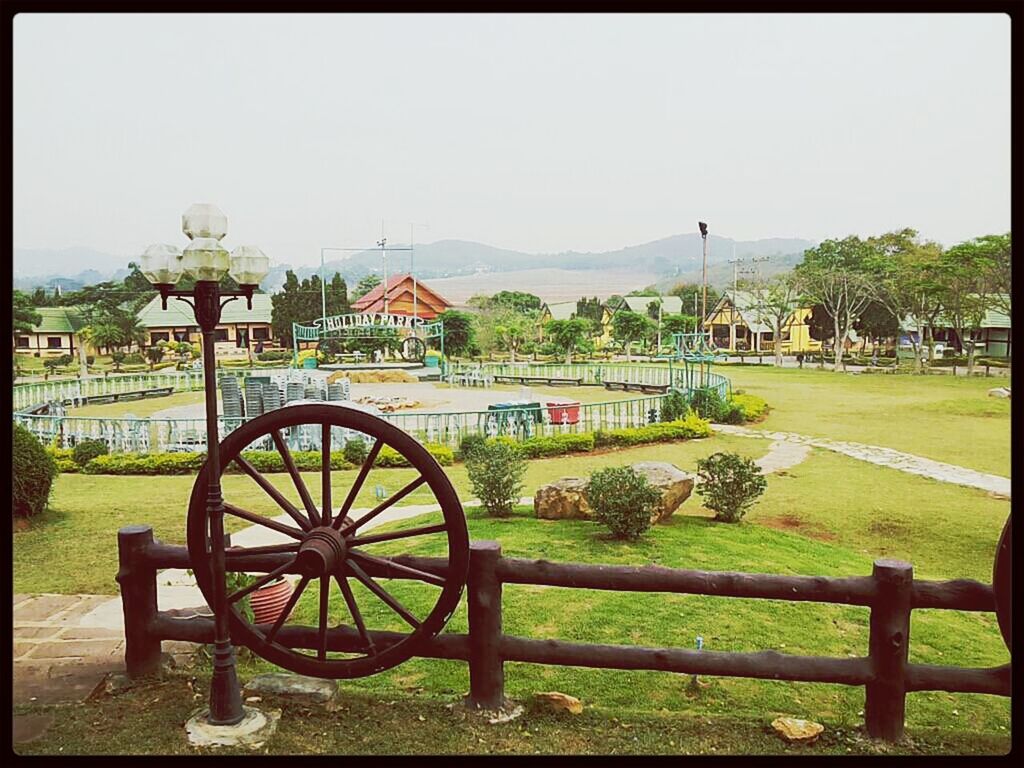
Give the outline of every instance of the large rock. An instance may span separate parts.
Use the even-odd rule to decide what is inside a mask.
[[[337,681],[310,677],[287,673],[266,673],[253,678],[244,687],[243,694],[247,696],[269,695],[278,696],[304,705],[330,705],[338,691]]]
[[[990,389],[987,395],[1002,398],[1011,398],[1011,391],[1009,387],[997,387],[999,388]]]
[[[649,483],[661,493],[661,500],[652,514],[652,524],[667,520],[692,493],[695,480],[694,476],[667,462],[639,462],[630,465],[633,470],[646,477]]]
[[[788,742],[809,743],[815,741],[825,728],[821,724],[811,721],[787,717],[779,717],[774,720],[771,725],[778,735]]]
[[[585,519],[590,518],[592,512],[586,497],[586,487],[589,480],[573,477],[566,477],[538,488],[534,496],[535,516],[542,519]]]

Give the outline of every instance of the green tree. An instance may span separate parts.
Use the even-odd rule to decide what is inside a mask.
[[[447,354],[459,356],[472,354],[475,346],[475,330],[472,316],[459,310],[449,309],[438,315],[438,320],[443,321],[443,329],[444,347]]]
[[[811,311],[805,319],[804,323],[808,326],[808,333],[810,338],[821,343],[819,363],[820,368],[824,368],[824,350],[826,345],[833,337],[833,327],[831,318],[822,304],[816,304],[811,307]]]
[[[302,293],[302,288],[293,270],[287,270],[284,283],[281,290],[271,296],[272,311],[271,322],[273,336],[279,339],[287,346],[292,346],[294,342],[292,324],[300,321],[300,312],[308,308],[310,299],[307,294]]]
[[[151,371],[153,370],[155,365],[161,361],[164,355],[164,347],[157,345],[152,345],[146,349],[146,356],[150,366]]]
[[[96,348],[101,349],[109,353],[122,344],[122,331],[113,323],[108,321],[106,322],[99,322],[84,329],[84,335],[90,344]]]
[[[862,312],[858,320],[854,325],[855,330],[861,335],[872,340],[873,349],[877,350],[878,342],[882,339],[898,336],[899,330],[899,322],[883,301],[870,301]]]
[[[13,330],[23,332],[30,332],[33,326],[38,325],[42,320],[41,316],[35,309],[30,296],[19,290],[13,290]]]
[[[496,319],[494,326],[494,334],[501,347],[509,351],[511,362],[516,362],[516,355],[522,345],[530,339],[535,331],[537,311],[518,311],[506,308]]]
[[[540,311],[542,303],[541,299],[537,296],[530,293],[518,291],[507,291],[503,290],[490,297],[490,302],[494,305],[518,312]]]
[[[554,347],[565,353],[566,364],[571,365],[573,352],[585,344],[589,329],[588,322],[580,317],[560,320],[551,320],[545,326],[545,332]]]
[[[993,308],[1011,317],[1011,298],[1012,292],[1011,277],[1012,249],[1011,236],[1009,232],[1002,235],[988,235],[975,239],[974,243],[979,252],[982,265],[982,276],[987,286],[986,292]]]
[[[858,317],[868,303],[878,295],[875,281],[869,269],[873,248],[855,235],[840,240],[826,240],[816,247],[805,251],[803,261],[794,269],[804,298],[811,302],[822,305],[833,322],[834,371],[843,370],[843,346]]]
[[[333,316],[347,314],[352,312],[349,300],[347,286],[346,282],[339,272],[335,272],[334,276],[326,287],[326,307],[328,316]]]
[[[128,263],[129,273],[123,280],[123,286],[128,298],[132,303],[133,310],[137,312],[147,305],[158,293],[150,282],[142,273],[137,263],[133,261]]]
[[[974,332],[979,329],[990,302],[984,277],[985,261],[984,250],[974,241],[969,241],[952,247],[940,257],[939,264],[942,287],[941,291],[943,314],[957,335],[962,351],[966,351],[968,357],[967,372],[970,376],[973,372],[976,346],[973,342]]]
[[[681,300],[683,311],[688,312],[693,311],[695,316],[699,316],[702,304],[702,286],[697,284],[678,283],[668,291],[668,295],[678,296]],[[709,284],[707,292],[707,306],[709,311],[718,301],[721,295]]]
[[[577,306],[576,317],[585,318],[591,320],[598,326],[600,326],[603,314],[603,303],[595,296],[590,298],[582,297],[577,301]]]
[[[696,317],[688,314],[681,314],[679,315],[667,315],[663,317],[662,324],[662,332],[669,338],[674,334],[693,333],[696,326]]]
[[[655,323],[649,317],[622,308],[612,316],[612,336],[623,344],[626,354],[627,361],[631,361],[631,344],[636,340],[645,341],[655,329]]]
[[[775,352],[775,367],[782,367],[782,331],[796,306],[799,293],[798,282],[793,274],[785,273],[766,280],[757,280],[751,284],[751,292],[756,302],[756,310],[759,320],[769,325],[772,329]]]
[[[363,297],[377,286],[382,283],[382,278],[378,275],[370,273],[360,279],[355,290],[356,299]]]

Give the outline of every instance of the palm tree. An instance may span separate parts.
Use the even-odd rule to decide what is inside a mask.
[[[108,354],[114,348],[119,346],[124,343],[122,331],[110,321],[102,321],[83,329],[82,333],[95,348],[105,350]]]
[[[145,328],[141,324],[138,317],[134,314],[124,313],[114,319],[114,323],[122,335],[120,343],[127,345],[130,351],[132,344],[137,344],[141,351],[147,340],[147,333]]]

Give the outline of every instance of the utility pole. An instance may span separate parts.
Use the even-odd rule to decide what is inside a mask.
[[[738,266],[744,259],[736,259],[735,241],[733,244],[733,258],[729,261],[733,266],[733,292],[730,304],[730,349],[735,352],[736,340],[736,298],[738,279]]]
[[[703,259],[702,282],[702,304],[701,325],[706,321],[707,278],[708,239],[707,241],[708,229],[706,222],[698,222],[703,242]]]
[[[382,258],[383,280],[383,306],[384,314],[388,314],[388,279],[386,249],[386,238],[384,235],[384,221],[382,218],[381,237],[377,244],[381,248]]]

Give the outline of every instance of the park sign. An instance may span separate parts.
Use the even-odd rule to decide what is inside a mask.
[[[384,335],[387,331],[402,329],[421,332],[427,338],[441,335],[443,326],[441,322],[428,323],[425,319],[411,316],[383,313],[354,313],[316,319],[310,327],[293,323],[293,338],[297,341],[313,341],[325,338],[363,338]]]

